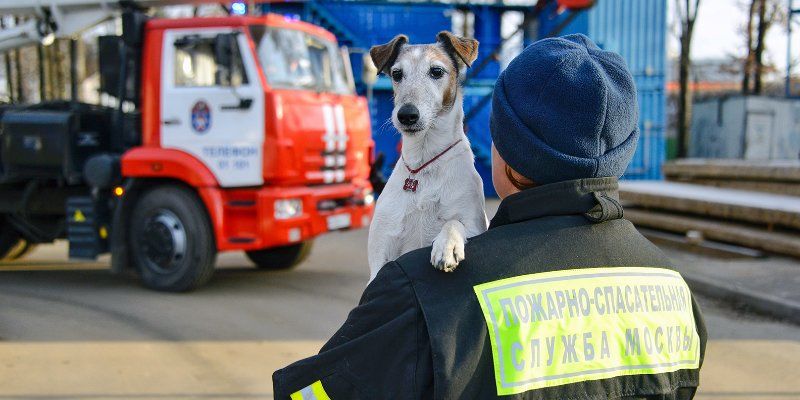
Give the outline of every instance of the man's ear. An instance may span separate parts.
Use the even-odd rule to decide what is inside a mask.
[[[473,62],[477,59],[479,42],[474,39],[466,38],[457,36],[447,31],[442,31],[437,34],[437,42],[441,43],[447,51],[452,53],[458,57],[467,67],[471,66]]]
[[[408,36],[400,34],[396,36],[389,42],[385,44],[373,46],[370,50],[370,55],[374,64],[378,70],[378,75],[382,72],[389,73],[389,69],[394,63],[402,46],[408,42]]]

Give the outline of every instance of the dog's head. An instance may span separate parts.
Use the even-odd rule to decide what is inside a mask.
[[[375,46],[370,49],[370,55],[379,72],[385,73],[392,79],[394,91],[394,109],[392,115],[392,123],[403,135],[414,135],[423,133],[430,129],[437,116],[447,113],[453,108],[458,94],[460,80],[466,68],[474,62],[478,54],[478,42],[473,39],[459,37],[449,32],[443,31],[438,34],[436,44],[409,45],[407,36],[399,35],[386,44]]]

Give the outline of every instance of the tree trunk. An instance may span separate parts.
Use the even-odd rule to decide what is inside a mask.
[[[6,76],[6,86],[8,98],[9,103],[15,103],[14,96],[15,92],[13,75],[11,58],[9,52],[4,52],[3,56]]]
[[[37,47],[38,71],[39,79],[39,93],[40,97],[39,101],[47,101],[47,91],[46,89],[47,85],[45,73],[46,64],[45,55],[45,49],[43,45],[39,44]]]
[[[758,12],[759,18],[755,50],[754,53],[754,82],[753,93],[759,96],[762,92],[762,77],[764,68],[763,59],[763,54],[765,46],[765,36],[770,23],[766,18],[766,9],[767,7],[766,0],[759,0],[759,5]]]
[[[53,77],[54,79],[53,68],[52,45],[48,46],[43,46],[43,53],[45,80],[45,97],[49,100],[54,99],[53,90],[54,86]]]
[[[750,80],[753,68],[753,37],[752,32],[756,6],[759,0],[751,0],[750,4],[746,29],[746,44],[747,52],[745,56],[743,68],[742,93],[746,95],[750,92]]]
[[[56,39],[52,45],[46,47],[47,60],[48,90],[48,98],[55,100],[59,98],[58,68],[57,53],[58,39]]]
[[[53,80],[55,84],[53,91],[56,99],[65,99],[66,97],[67,88],[65,68],[68,64],[63,47],[65,41],[61,39],[57,39],[53,45],[53,65],[54,75]]]
[[[70,39],[68,43],[69,43],[69,79],[70,97],[69,95],[71,101],[78,101],[78,90],[79,78],[78,76],[79,72],[77,67],[78,59],[78,39]]]
[[[23,74],[21,58],[22,56],[20,49],[16,48],[14,51],[14,59],[17,83],[16,84],[17,93],[16,95],[16,99],[18,103],[26,103],[26,91],[25,91]],[[19,25],[21,21],[20,17],[15,17],[15,26]]]
[[[26,92],[24,86],[21,58],[21,53],[20,49],[14,49],[14,69],[16,72],[16,87],[17,91],[16,95],[16,99],[18,103],[25,103],[26,99]]]
[[[679,62],[679,89],[677,139],[677,158],[684,158],[688,156],[688,152],[692,99],[691,88],[689,84],[690,62],[691,64],[690,53],[691,33],[687,30],[681,35],[681,46]]]
[[[46,83],[45,88],[46,96],[50,101],[56,98],[54,94],[55,83],[54,80],[55,76],[54,71],[53,43],[49,46],[45,46],[44,49],[45,75]]]

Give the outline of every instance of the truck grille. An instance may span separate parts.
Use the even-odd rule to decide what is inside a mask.
[[[352,198],[341,198],[339,199],[326,199],[318,201],[317,206],[317,211],[329,211],[344,207],[352,204]]]

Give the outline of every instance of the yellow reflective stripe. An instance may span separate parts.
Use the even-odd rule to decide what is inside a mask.
[[[320,380],[318,380],[312,384],[290,395],[291,400],[331,400],[324,388]]]
[[[316,396],[316,400],[331,400],[327,393],[322,385],[321,381],[317,380],[319,381],[317,381],[311,385],[311,387],[315,396]]]
[[[509,395],[542,388],[625,375],[654,374],[699,367],[699,337],[696,331],[689,288],[678,272],[660,268],[625,267],[576,269],[527,275],[482,284],[474,287],[489,329],[498,395]]]

